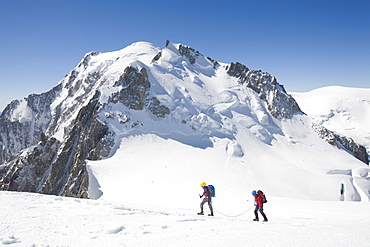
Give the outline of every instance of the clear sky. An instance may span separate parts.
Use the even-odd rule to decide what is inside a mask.
[[[48,91],[54,86],[81,60],[85,53],[92,51],[104,52],[118,50],[138,41],[147,41],[163,48],[167,39],[175,43],[181,43],[191,46],[203,54],[221,62],[241,62],[251,69],[260,69],[277,77],[279,83],[284,85],[288,92],[304,92],[330,85],[370,88],[370,0],[242,0],[238,1],[196,0],[179,1],[143,0],[138,1],[110,0],[0,0],[0,112],[12,99],[21,99],[32,93],[40,93]]]

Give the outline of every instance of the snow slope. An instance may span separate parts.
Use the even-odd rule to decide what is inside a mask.
[[[370,154],[370,89],[360,88],[353,88],[334,86],[317,89],[306,93],[291,93],[298,103],[303,111],[316,122],[324,126],[328,129],[352,138],[358,143],[366,147],[367,151]]]
[[[218,195],[226,202],[238,200],[228,197],[235,192],[245,197],[255,188],[263,189],[270,195],[305,199],[326,200],[340,200],[341,182],[346,185],[346,200],[361,200],[360,196],[358,191],[364,191],[362,200],[367,201],[370,188],[368,178],[370,169],[365,165],[358,163],[344,152],[338,152],[336,148],[324,149],[329,145],[319,139],[315,145],[303,143],[300,139],[292,139],[288,141],[283,137],[271,145],[270,149],[264,150],[266,144],[248,137],[239,145],[250,147],[243,151],[244,155],[240,157],[240,147],[230,140],[226,139],[214,139],[213,147],[203,148],[194,147],[171,139],[165,139],[153,134],[132,136],[122,139],[121,145],[114,156],[105,160],[88,162],[90,181],[97,179],[98,184],[91,183],[89,193],[93,199],[95,194],[106,200],[125,201],[153,205],[178,207],[195,205],[200,182],[205,181],[216,186]],[[300,155],[291,156],[292,149],[287,149],[291,142],[295,142],[293,152]],[[326,164],[327,160],[321,158],[325,149],[325,157],[330,158],[332,164]],[[357,180],[364,182],[358,190],[354,187]],[[313,138],[317,135],[312,133]]]
[[[0,196],[0,246],[20,246],[24,247],[57,246],[81,247],[86,246],[186,246],[323,246],[327,247],[368,246],[370,241],[370,236],[368,232],[370,222],[369,203],[311,201],[284,198],[270,197],[265,205],[265,211],[270,221],[266,223],[253,222],[252,202],[250,196],[243,198],[243,202],[236,205],[234,201],[228,201],[229,205],[234,207],[234,211],[220,210],[216,197],[214,204],[216,209],[233,216],[243,214],[237,217],[228,217],[216,212],[216,217],[200,216],[196,215],[197,205],[190,208],[177,208],[155,207],[130,203],[122,203],[70,198],[27,193],[7,192],[1,191]]]

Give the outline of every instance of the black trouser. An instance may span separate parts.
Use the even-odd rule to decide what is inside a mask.
[[[203,198],[203,199],[200,205],[201,211],[202,213],[203,211],[203,206],[207,201],[212,215],[213,215],[213,209],[212,204],[211,197],[207,197]]]
[[[263,208],[259,208],[258,205],[255,207],[254,213],[255,215],[255,219],[256,219],[260,218],[258,216],[258,211],[260,212],[264,219],[265,220],[267,220],[267,218],[264,212],[263,213]]]

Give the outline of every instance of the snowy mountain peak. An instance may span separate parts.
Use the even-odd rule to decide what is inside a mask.
[[[368,196],[355,191],[351,173],[341,171],[366,169],[365,165],[351,155],[345,147],[334,148],[319,138],[312,127],[311,119],[303,114],[293,97],[268,73],[249,69],[240,63],[220,63],[205,56],[191,47],[181,44],[174,44],[168,41],[164,48],[145,42],[138,42],[118,51],[102,53],[92,52],[86,54],[78,65],[50,91],[39,95],[31,95],[20,101],[13,101],[0,117],[0,187],[5,190],[28,191],[71,196],[96,198],[103,197],[110,198],[116,187],[127,188],[137,179],[144,184],[158,182],[150,191],[154,196],[166,186],[165,181],[197,184],[205,178],[219,182],[221,188],[231,188],[224,183],[230,183],[235,188],[249,188],[253,185],[268,188],[268,192],[275,195],[282,195],[276,184],[285,184],[284,192],[295,194],[298,187],[303,198],[312,198],[312,188],[327,188],[319,199],[340,199],[340,186],[346,184],[346,199],[367,200]],[[129,200],[136,200],[128,189],[121,193]],[[293,173],[298,177],[289,181],[285,173]],[[332,170],[339,171],[341,178],[333,177]],[[166,164],[175,164],[172,171]],[[335,161],[328,165],[325,158]],[[327,186],[328,175],[332,183]],[[104,167],[104,172],[99,168],[102,163]]]

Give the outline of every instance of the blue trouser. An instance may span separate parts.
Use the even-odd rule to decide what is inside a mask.
[[[211,213],[212,215],[213,213],[213,209],[212,204],[211,197],[205,197],[200,204],[201,212],[203,212],[203,206],[207,201],[209,206]]]
[[[260,218],[258,216],[258,211],[260,212],[264,219],[265,220],[267,220],[267,218],[264,212],[263,213],[263,208],[259,208],[258,205],[255,207],[254,213],[255,215],[255,219],[256,219]]]

